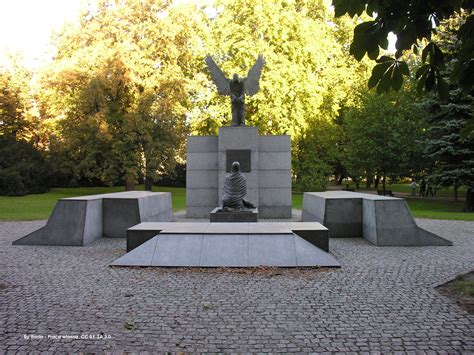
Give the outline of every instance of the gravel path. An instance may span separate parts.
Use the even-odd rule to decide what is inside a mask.
[[[41,226],[45,222],[0,222],[0,353],[7,351],[79,351],[124,350],[128,351],[151,350],[219,352],[223,351],[244,352],[403,351],[423,351],[474,352],[474,318],[435,290],[434,286],[474,269],[474,222],[418,220],[419,225],[455,242],[453,247],[376,247],[361,239],[331,239],[330,250],[343,265],[338,270],[242,269],[227,270],[202,269],[111,268],[107,265],[125,252],[125,239],[101,239],[85,247],[12,246],[11,242]]]

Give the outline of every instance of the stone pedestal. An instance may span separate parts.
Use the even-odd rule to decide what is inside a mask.
[[[258,207],[260,217],[267,218],[290,218],[292,207],[291,184],[291,152],[290,137],[287,135],[259,136],[257,127],[246,126],[220,127],[218,136],[189,136],[187,143],[187,162],[186,213],[189,218],[208,218],[211,211],[217,206],[221,204],[222,191],[228,168],[233,160],[239,160],[247,183],[247,194],[245,198]]]
[[[224,211],[220,211],[221,207],[216,207],[210,214],[210,222],[232,222],[230,223],[237,222],[258,222],[258,209],[247,210],[231,212]]]

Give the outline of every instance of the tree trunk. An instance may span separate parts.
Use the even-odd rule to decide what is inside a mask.
[[[152,191],[153,178],[148,175],[148,172],[147,175],[145,178],[145,191]]]
[[[135,183],[134,179],[127,179],[126,182],[125,187],[126,191],[131,191],[135,190]]]
[[[454,187],[454,200],[457,201],[458,201],[458,187],[456,184]]]
[[[384,172],[382,179],[382,185],[383,195],[385,195],[386,178],[385,173]]]
[[[344,178],[344,175],[343,174],[339,175],[339,176],[337,180],[337,184],[336,182],[337,185],[342,185],[342,182]]]
[[[466,194],[466,199],[464,209],[465,212],[474,212],[474,192],[472,188],[468,188]]]
[[[366,179],[366,188],[369,189],[373,181],[373,179],[372,175],[367,174]]]
[[[374,188],[377,189],[379,184],[380,178],[378,175],[375,177],[374,184]]]

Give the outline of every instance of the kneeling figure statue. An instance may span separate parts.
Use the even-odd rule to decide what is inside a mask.
[[[254,209],[255,207],[252,203],[244,199],[244,197],[246,194],[246,181],[244,176],[240,170],[240,166],[239,162],[233,162],[231,170],[231,173],[226,175],[223,191],[222,202],[222,207],[221,211],[240,211],[248,209]]]

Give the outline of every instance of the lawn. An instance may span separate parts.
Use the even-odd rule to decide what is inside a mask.
[[[107,193],[124,191],[124,187],[83,187],[79,188],[52,188],[49,192],[42,194],[35,194],[18,197],[14,197],[0,196],[0,220],[36,220],[47,219],[58,199],[63,198]],[[154,186],[152,191],[171,192],[172,196],[173,210],[178,210],[185,209],[185,188]],[[144,185],[137,185],[136,190],[144,190]]]
[[[37,220],[47,219],[51,212],[57,200],[61,198],[124,191],[123,187],[84,187],[80,188],[53,188],[48,193],[28,195],[20,197],[14,197],[0,196],[0,220],[6,221]],[[418,218],[448,219],[453,220],[465,220],[474,221],[474,213],[466,213],[462,212],[463,202],[458,202],[447,200],[413,199],[407,198],[407,202],[414,216]],[[154,186],[153,191],[172,192],[173,209],[176,211],[185,209],[185,188]],[[293,207],[301,209],[303,195],[300,193],[293,193]],[[144,185],[137,185],[136,190],[144,190]]]

